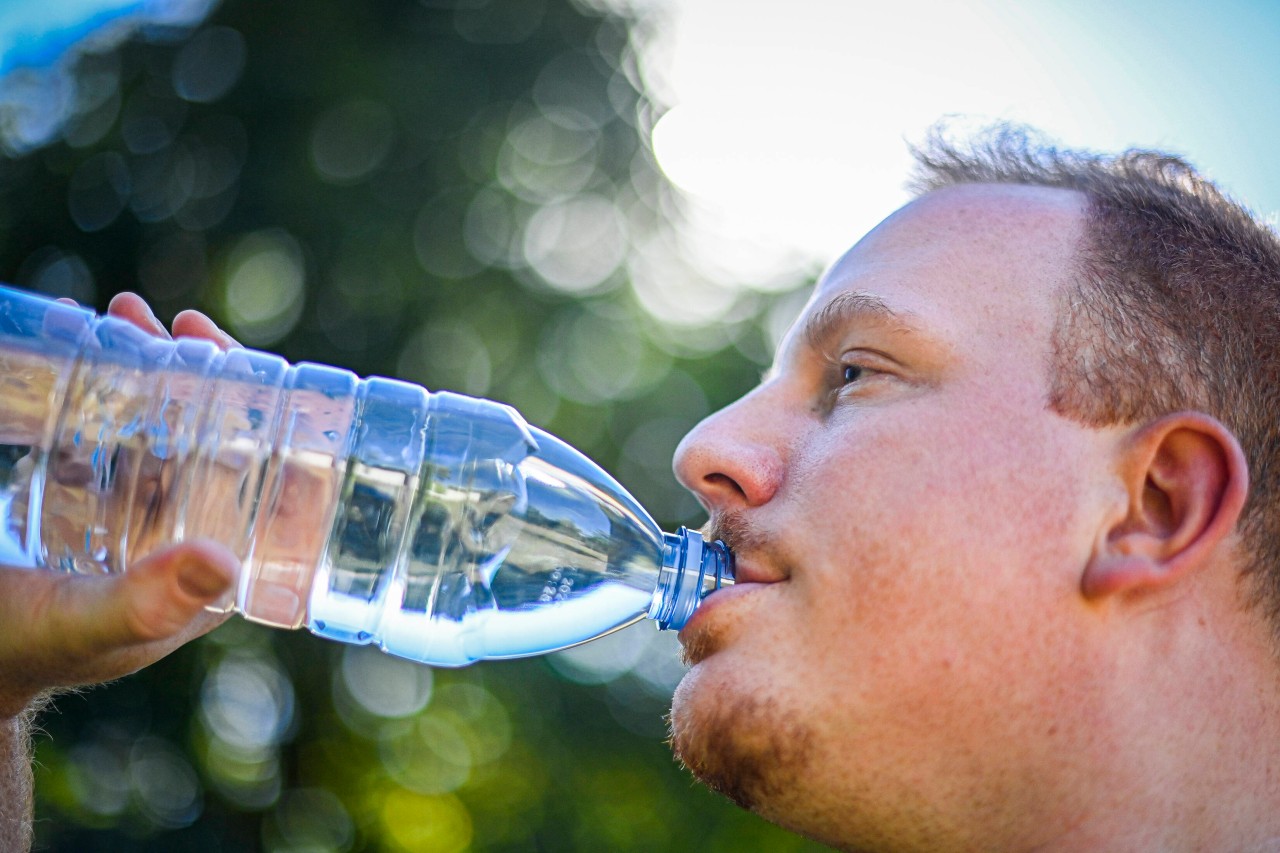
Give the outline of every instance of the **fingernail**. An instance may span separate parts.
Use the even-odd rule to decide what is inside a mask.
[[[183,591],[195,598],[212,598],[226,590],[230,585],[230,579],[210,563],[197,559],[186,559],[178,572],[178,582]]]

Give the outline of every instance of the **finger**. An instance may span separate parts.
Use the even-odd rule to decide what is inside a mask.
[[[127,292],[115,295],[108,306],[108,314],[115,317],[126,320],[146,332],[162,338],[169,339],[170,335],[163,325],[156,317],[145,300],[136,294]]]
[[[211,340],[224,349],[242,346],[237,341],[221,329],[206,315],[195,310],[189,309],[181,312],[175,317],[172,326],[174,337],[195,337]]]

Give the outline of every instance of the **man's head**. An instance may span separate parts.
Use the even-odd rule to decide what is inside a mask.
[[[674,746],[695,773],[767,818],[848,847],[1029,846],[1072,831],[1067,817],[1084,811],[1099,770],[1121,754],[1149,756],[1112,769],[1117,782],[1156,772],[1151,717],[1176,702],[1191,708],[1230,692],[1189,685],[1169,660],[1209,661],[1211,633],[1255,663],[1268,657],[1262,621],[1243,609],[1236,579],[1246,560],[1239,529],[1249,478],[1225,391],[1201,401],[1223,350],[1244,345],[1202,317],[1231,285],[1200,286],[1193,298],[1200,312],[1144,305],[1192,262],[1169,246],[1170,270],[1127,263],[1150,233],[1126,222],[1117,245],[1101,239],[1117,214],[1083,177],[1131,170],[1179,204],[1218,204],[1176,164],[1158,168],[1027,149],[1008,133],[973,157],[936,144],[921,155],[927,193],[870,232],[824,276],[761,386],[693,431],[677,453],[677,474],[698,495],[738,555],[739,586],[710,598],[681,636],[694,667],[677,693],[673,714]],[[1202,348],[1185,354],[1168,342],[1174,327]],[[1262,238],[1254,234],[1250,257],[1261,263]],[[1173,241],[1187,225],[1170,225],[1162,239]],[[1194,332],[1180,328],[1187,315],[1202,320]],[[1197,632],[1225,612],[1239,617]]]
[[[1037,142],[1025,129],[997,128],[970,149],[956,148],[936,132],[917,154],[915,189],[922,192],[968,183],[1020,184],[1070,189],[1084,194],[1088,206],[1075,276],[1060,305],[1051,373],[1051,404],[1062,414],[1092,425],[1136,424],[1179,410],[1200,410],[1220,420],[1238,437],[1249,461],[1252,486],[1243,524],[1254,596],[1272,617],[1280,640],[1280,401],[1280,238],[1181,159],[1157,152],[1132,151],[1116,157],[1056,149]]]

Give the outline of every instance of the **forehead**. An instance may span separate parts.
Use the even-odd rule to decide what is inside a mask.
[[[1048,347],[1063,290],[1077,275],[1075,261],[1083,230],[1085,201],[1081,193],[1041,187],[978,184],[953,187],[930,193],[900,209],[863,238],[822,277],[798,328],[839,304],[872,304],[917,321],[927,331],[957,346],[1000,348],[1011,354]]]

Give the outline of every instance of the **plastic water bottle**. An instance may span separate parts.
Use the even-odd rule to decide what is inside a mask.
[[[706,594],[732,581],[732,557],[722,543],[706,543],[696,531],[665,533],[625,490],[586,457],[551,435],[530,426],[509,406],[382,378],[359,379],[349,371],[313,364],[290,365],[276,356],[243,348],[223,352],[206,340],[159,340],[119,320],[0,286],[0,549],[5,563],[87,574],[115,573],[165,544],[204,536],[224,543],[243,560],[238,587],[226,606],[259,623],[296,628],[350,643],[373,643],[398,656],[442,666],[544,653],[589,640],[648,616],[664,628],[681,628]]]

